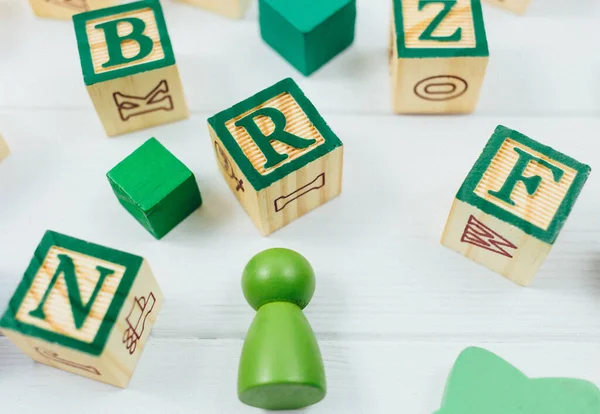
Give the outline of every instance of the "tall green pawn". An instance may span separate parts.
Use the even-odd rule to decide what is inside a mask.
[[[257,312],[246,336],[241,357],[238,375],[238,395],[243,404],[270,410],[298,409],[320,402],[326,396],[326,379],[321,355],[315,335],[302,311],[309,304],[315,289],[315,277],[311,265],[303,256],[291,250],[278,248],[264,251],[253,257],[245,267],[242,278],[242,288],[247,301]]]

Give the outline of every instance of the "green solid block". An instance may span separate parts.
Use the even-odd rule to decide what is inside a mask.
[[[564,378],[547,378],[533,379],[529,378],[509,363],[490,352],[480,348],[472,347],[464,350],[456,361],[449,377],[441,409],[434,414],[600,414],[600,390],[593,384],[584,380]]]
[[[194,211],[202,205],[201,195],[193,173],[155,138],[151,138],[106,174],[109,181],[120,203],[154,236],[159,240]]]
[[[320,350],[315,336],[302,310],[309,302],[315,290],[315,279],[312,267],[304,257],[293,251],[279,248],[264,251],[253,257],[244,270],[242,280],[242,288],[247,301],[257,312],[246,336],[240,361],[238,376],[238,397],[244,403],[251,406],[272,410],[298,409],[320,402],[326,396],[326,378]]]
[[[356,0],[259,0],[259,18],[262,38],[269,45],[298,70],[307,76],[313,73],[352,44],[354,39],[356,16]]]

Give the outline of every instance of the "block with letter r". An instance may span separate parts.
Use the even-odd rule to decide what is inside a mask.
[[[147,262],[141,257],[83,241],[48,230],[37,248],[28,268],[0,321],[0,331],[35,361],[106,383],[125,388],[128,384],[163,302],[163,296]]]
[[[450,213],[442,239],[442,244],[454,250],[523,286],[530,284],[550,250],[572,209],[591,171],[590,167],[545,145],[539,143],[514,130],[499,125],[457,194]]]
[[[472,113],[476,107],[488,62],[489,54],[485,28],[480,0],[393,0],[393,14],[390,41],[390,67],[393,108],[395,113],[414,114],[435,114]]]
[[[160,2],[156,0],[146,0],[79,14],[73,17],[84,81],[89,94],[107,134],[113,136],[187,118],[188,111],[173,51]]]
[[[208,119],[209,130],[220,170],[229,186],[263,235],[267,235],[282,227],[340,194],[341,190],[343,155],[342,143],[309,100],[292,79],[285,79],[224,111]]]

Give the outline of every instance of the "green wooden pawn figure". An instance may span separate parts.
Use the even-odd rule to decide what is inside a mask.
[[[301,255],[289,249],[276,248],[263,251],[252,258],[243,270],[242,287],[246,300],[257,312],[245,338],[238,373],[238,397],[244,404],[270,410],[298,409],[317,403],[326,396],[326,379],[321,355],[317,341],[309,323],[301,310],[307,306],[313,295],[315,288],[315,277],[311,264]]]

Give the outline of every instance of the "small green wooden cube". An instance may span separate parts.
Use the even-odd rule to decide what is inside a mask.
[[[156,238],[160,239],[198,208],[202,205],[201,195],[193,173],[155,138],[151,138],[106,174],[109,181],[120,203]]]
[[[268,44],[299,71],[307,77],[351,45],[354,39],[356,15],[356,0],[259,0],[260,23],[261,33],[264,40]]]

